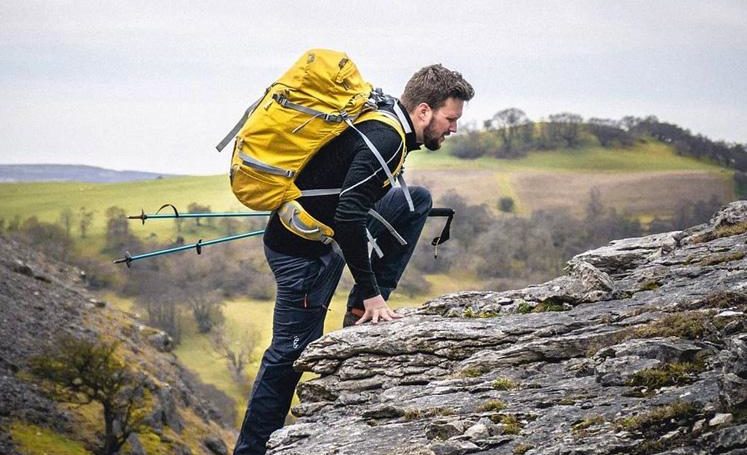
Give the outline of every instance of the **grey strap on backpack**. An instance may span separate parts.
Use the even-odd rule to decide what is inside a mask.
[[[248,118],[254,111],[260,102],[264,97],[261,97],[252,104],[247,109],[240,120],[238,122],[226,136],[219,143],[216,148],[220,153],[226,146],[238,133],[246,122]]]
[[[372,235],[368,229],[366,229],[366,232],[369,243],[371,247],[376,253],[379,258],[383,258],[384,254],[376,242],[376,240]]]
[[[263,162],[243,153],[244,152],[239,152],[239,157],[245,165],[261,171],[267,173],[275,175],[283,176],[289,178],[293,178],[295,175],[295,171],[291,170],[288,170],[273,166]]]
[[[360,136],[379,162],[393,188],[401,188],[403,192],[404,196],[407,201],[410,211],[414,211],[414,205],[408,190],[406,186],[400,185],[405,181],[401,174],[396,178],[394,177],[382,155],[372,141],[354,125],[352,121],[348,119],[346,123],[360,135]],[[402,144],[403,149],[406,144]]]
[[[347,116],[322,112],[290,101],[285,96],[275,93],[272,97],[277,103],[286,108],[290,108],[308,115],[314,118],[320,118],[329,123],[341,123]]]
[[[319,196],[336,195],[341,193],[341,188],[330,188],[328,189],[315,189],[301,190],[301,197],[314,197]]]
[[[370,209],[368,213],[375,219],[384,226],[397,241],[403,246],[407,245],[407,242],[396,230],[384,217],[373,209]]]

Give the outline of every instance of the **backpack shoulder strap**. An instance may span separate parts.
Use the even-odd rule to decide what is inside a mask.
[[[383,123],[394,129],[399,135],[401,139],[401,146],[403,150],[394,172],[390,172],[389,168],[381,155],[376,148],[365,135],[358,130],[352,122],[350,124],[361,136],[379,161],[388,179],[384,185],[391,183],[392,187],[401,188],[404,196],[408,204],[410,211],[414,211],[414,205],[410,194],[401,172],[407,152],[405,132],[405,128],[409,130],[409,124],[405,118],[398,118],[402,115],[401,110],[395,114],[382,110],[375,110],[365,112],[357,117],[355,123],[359,123],[369,120],[375,120]],[[395,179],[394,175],[398,176]]]
[[[392,181],[393,186],[397,186],[396,180],[393,180],[393,176],[399,173],[404,162],[406,154],[406,144],[404,127],[400,121],[395,115],[383,110],[372,110],[363,113],[357,117],[354,123],[355,124],[370,120],[376,120],[394,129],[399,134],[402,144],[403,152],[392,176],[388,171],[388,167],[384,167],[385,172],[390,181]],[[367,145],[371,146],[367,140]],[[373,152],[377,153],[378,151]]]

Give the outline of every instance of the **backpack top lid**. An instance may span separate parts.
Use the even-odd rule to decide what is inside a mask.
[[[343,52],[325,49],[312,49],[305,52],[276,82],[292,90],[299,90],[322,101],[329,100],[331,107],[339,104],[341,100],[347,101],[354,97],[368,98],[373,89],[372,85],[365,81],[353,61]],[[339,106],[340,110],[346,106]]]

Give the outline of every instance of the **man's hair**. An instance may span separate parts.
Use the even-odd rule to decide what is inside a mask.
[[[400,100],[408,112],[412,112],[419,103],[426,103],[434,110],[440,108],[448,98],[452,97],[468,102],[474,95],[474,89],[462,76],[459,72],[450,70],[439,64],[434,64],[421,69],[414,74],[407,83]]]

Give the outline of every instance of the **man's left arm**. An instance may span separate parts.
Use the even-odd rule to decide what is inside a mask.
[[[370,261],[366,231],[368,213],[382,194],[382,190],[386,177],[378,161],[368,147],[361,140],[345,179],[335,215],[335,238],[342,250],[347,264],[363,297],[364,314],[357,323],[361,323],[371,320],[374,324],[380,320],[389,320],[400,317],[390,309],[380,293]],[[391,128],[381,125],[370,125],[362,124],[361,128],[378,149],[385,161],[392,163],[397,163],[402,152],[400,136]],[[364,130],[363,126],[374,126]],[[394,164],[390,164],[390,170],[394,169]]]

